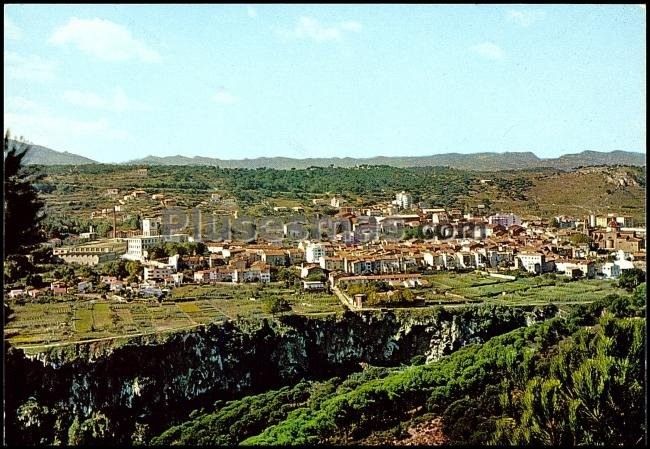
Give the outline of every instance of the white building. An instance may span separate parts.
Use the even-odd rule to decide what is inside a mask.
[[[492,225],[501,225],[507,228],[513,225],[521,225],[522,223],[521,218],[511,212],[510,214],[496,214],[488,217],[488,223]]]
[[[174,274],[174,270],[169,267],[144,267],[144,280],[146,281],[150,279],[162,279],[166,277]]]
[[[305,259],[307,263],[319,263],[320,258],[326,256],[324,247],[320,244],[316,243],[309,243],[305,249]]]
[[[154,220],[149,218],[142,219],[142,226],[143,236],[146,237],[157,236],[160,234],[159,229],[160,223]]]
[[[615,263],[609,262],[602,265],[600,271],[605,278],[618,278],[621,274],[621,270],[620,266]]]
[[[142,260],[148,256],[148,250],[153,247],[163,242],[163,236],[153,236],[149,237],[140,236],[126,239],[127,245],[127,253],[122,257],[132,260]]]
[[[582,271],[582,276],[589,278],[593,278],[596,274],[595,265],[592,261],[578,260],[571,261],[561,260],[555,263],[557,271],[563,273],[568,276],[573,276],[576,270]]]
[[[412,205],[413,201],[412,196],[411,194],[404,191],[401,192],[396,194],[396,198],[392,203],[399,207],[401,209],[409,209]]]
[[[344,203],[345,205],[345,200],[339,197],[334,196],[331,200],[330,202],[330,206],[336,208],[340,208]]]
[[[622,250],[620,250],[615,253],[616,260],[614,262],[619,268],[621,272],[624,270],[634,269],[635,267],[632,261],[633,257],[628,253],[627,253]]]
[[[528,252],[523,252],[516,255],[516,268],[524,268],[528,272],[538,274],[548,271],[549,270],[545,270],[545,255],[540,253]]]

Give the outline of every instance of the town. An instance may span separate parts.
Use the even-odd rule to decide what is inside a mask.
[[[330,230],[331,239],[318,227],[319,239],[304,239],[307,220],[293,220],[279,227],[280,231],[265,238],[264,233],[255,233],[246,241],[231,240],[211,241],[189,233],[164,231],[163,217],[141,219],[141,232],[132,231],[128,237],[100,238],[91,226],[88,232],[66,237],[65,243],[59,238],[51,239],[43,245],[50,248],[54,259],[67,265],[92,267],[99,276],[52,280],[47,288],[14,288],[7,292],[10,297],[99,293],[161,298],[174,288],[185,284],[248,283],[269,283],[289,279],[306,291],[330,290],[339,286],[382,282],[399,289],[426,284],[423,275],[444,271],[468,272],[477,270],[489,275],[543,274],[552,273],[572,279],[616,279],[626,270],[645,269],[645,227],[636,227],[632,217],[614,213],[581,217],[556,216],[549,220],[527,220],[508,212],[484,215],[485,206],[480,204],[470,210],[421,207],[407,191],[397,192],[393,201],[362,208],[347,205],[341,197],[332,196],[328,205],[338,210],[335,215],[316,223]],[[117,262],[131,264],[133,276],[122,276],[114,272]],[[358,295],[354,300],[345,295],[350,305],[360,307],[365,295]],[[149,194],[141,189],[128,193],[125,198]]]
[[[646,447],[647,443],[647,258],[646,5],[569,5],[339,4],[235,4],[5,5],[3,300],[3,443],[8,446],[132,447],[345,446],[571,447],[596,446]]]

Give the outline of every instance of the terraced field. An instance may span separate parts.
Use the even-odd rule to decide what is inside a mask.
[[[72,301],[56,304],[43,304],[27,303],[23,305],[12,305],[13,314],[5,327],[4,336],[12,345],[25,346],[51,344],[161,332],[192,327],[213,322],[223,322],[230,319],[271,317],[265,310],[265,298],[272,294],[280,295],[288,300],[294,313],[309,316],[342,313],[344,308],[336,296],[325,293],[305,293],[283,288],[266,288],[260,293],[255,286],[236,286],[227,285],[201,287],[193,286],[179,290],[175,301],[159,303],[154,300],[136,300],[130,303],[114,301]],[[182,297],[183,292],[193,294],[192,298]]]
[[[427,303],[434,304],[439,301],[445,303],[455,302],[459,303],[486,302],[511,305],[534,304],[590,302],[609,294],[615,293],[622,295],[627,293],[623,290],[619,289],[614,281],[604,280],[570,280],[564,277],[542,276],[521,278],[514,280],[499,279],[476,273],[463,274],[453,273],[443,273],[424,277],[430,282],[430,288],[421,288],[416,290],[417,294],[426,299]]]

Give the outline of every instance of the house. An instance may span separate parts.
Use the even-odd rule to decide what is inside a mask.
[[[147,195],[146,191],[142,190],[135,190],[130,194],[132,198],[139,198],[143,197]]]
[[[208,263],[209,268],[215,268],[219,266],[224,266],[226,263],[225,259],[223,255],[217,254],[211,253],[208,258],[209,264]]]
[[[457,267],[463,269],[476,268],[476,259],[473,254],[468,251],[460,251],[456,253]]]
[[[184,274],[182,273],[175,273],[170,276],[173,284],[175,286],[179,286],[183,284],[184,278]]]
[[[157,297],[162,295],[162,289],[148,284],[142,284],[144,285],[140,286],[139,293],[145,296],[155,296]]]
[[[315,263],[319,262],[320,257],[325,256],[325,249],[323,245],[316,243],[310,243],[305,247],[305,259],[307,263]]]
[[[291,248],[286,250],[286,251],[288,258],[289,265],[297,265],[303,263],[305,259],[305,251],[298,248]]]
[[[330,257],[324,256],[319,259],[319,264],[322,269],[329,271],[340,271],[344,270],[344,260],[340,257]]]
[[[126,239],[127,245],[127,250],[124,258],[132,260],[142,260],[148,256],[148,250],[164,241],[163,237],[159,235],[152,235],[150,236],[142,236]]]
[[[444,268],[444,263],[442,254],[435,252],[425,252],[423,255],[423,260],[425,265],[433,268],[440,269]]]
[[[556,270],[561,273],[563,273],[567,276],[574,278],[579,277],[593,278],[596,274],[595,263],[592,261],[572,259],[560,259],[555,262]]]
[[[124,282],[120,280],[114,280],[116,281],[112,281],[109,283],[109,287],[110,291],[114,292],[118,292],[122,290],[124,287]]]
[[[270,249],[260,250],[261,258],[262,262],[275,267],[286,266],[288,257],[287,253],[283,250]]]
[[[208,270],[202,270],[194,272],[194,281],[197,283],[206,283],[210,282],[210,271]]]
[[[120,255],[124,253],[125,247],[123,243],[114,241],[105,240],[77,246],[69,246],[54,248],[52,254],[67,263],[76,263],[84,265],[94,266],[98,264],[116,259]]]
[[[334,196],[331,200],[330,202],[330,206],[336,208],[340,208],[344,203],[345,205],[345,201],[343,198]]]
[[[550,271],[547,269],[546,258],[544,254],[537,252],[521,252],[516,255],[515,261],[515,268],[523,269],[530,273],[539,274]]]
[[[352,284],[364,284],[370,282],[379,281],[388,282],[395,281],[400,282],[414,280],[416,286],[421,283],[421,274],[384,274],[382,275],[356,276],[348,276],[334,277],[330,276],[330,282],[336,282],[336,284],[345,286]]]
[[[520,217],[512,213],[507,214],[496,214],[488,217],[488,224],[498,224],[502,225],[506,229],[513,225],[521,225],[522,221]]]
[[[150,279],[162,279],[173,274],[174,274],[174,270],[169,267],[145,266],[144,269],[144,280],[147,281]]]
[[[88,281],[82,281],[77,284],[77,288],[79,293],[83,293],[87,291],[92,289],[93,285],[92,282]]]
[[[616,255],[616,259],[614,262],[620,268],[621,274],[625,270],[634,269],[635,267],[629,254],[622,250],[620,250],[615,253]]]
[[[324,269],[320,267],[320,265],[313,264],[311,265],[302,265],[300,273],[300,277],[304,279],[310,277],[319,276],[326,277],[326,273]]]
[[[303,288],[304,290],[309,291],[319,290],[323,290],[327,287],[323,281],[310,281],[304,280],[303,282],[302,280]]]
[[[618,278],[621,274],[621,270],[620,266],[615,263],[609,262],[604,264],[600,268],[600,273],[604,277],[608,279],[613,279]]]
[[[57,282],[52,282],[50,286],[50,288],[54,295],[63,295],[68,293],[68,287],[63,283],[59,281]]]
[[[194,270],[206,268],[208,266],[208,262],[201,256],[186,256],[181,259],[190,269]]]
[[[257,282],[266,283],[270,282],[270,266],[262,262],[255,262],[250,268],[238,269],[233,270],[232,275],[232,283],[253,282]]]
[[[13,299],[14,298],[20,297],[24,295],[25,293],[26,292],[22,289],[14,289],[9,292],[9,297]]]
[[[45,293],[43,290],[37,289],[30,289],[32,290],[28,290],[27,293],[30,297],[35,298],[44,294]]]
[[[391,203],[402,209],[410,209],[413,203],[413,198],[411,194],[403,191],[396,194],[396,199]]]

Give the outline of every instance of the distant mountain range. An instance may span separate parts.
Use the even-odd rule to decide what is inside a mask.
[[[381,156],[369,158],[318,158],[296,159],[282,157],[235,160],[226,160],[204,157],[169,156],[165,157],[150,156],[126,163],[136,165],[209,165],[227,168],[254,168],[265,167],[281,169],[302,168],[313,166],[323,166],[352,167],[363,164],[372,165],[387,165],[399,167],[428,166],[447,166],[458,169],[487,171],[547,167],[563,169],[570,169],[581,166],[608,165],[626,165],[645,166],[645,154],[622,151],[605,152],[585,151],[581,153],[565,155],[558,158],[541,159],[531,152],[479,153],[467,154],[451,153],[427,156],[407,157],[389,157]]]
[[[71,165],[94,164],[97,162],[88,158],[68,152],[61,152],[53,150],[49,148],[37,145],[30,145],[31,149],[25,154],[24,162],[29,165]],[[27,144],[13,141],[13,144],[21,148]]]
[[[447,166],[458,169],[488,171],[495,170],[523,169],[547,167],[562,169],[570,169],[582,166],[609,165],[624,165],[645,166],[645,154],[625,151],[600,152],[592,151],[584,151],[580,153],[563,155],[557,158],[541,159],[531,152],[511,152],[499,153],[489,152],[468,154],[450,153],[427,156],[405,157],[389,157],[381,156],[369,158],[316,158],[296,159],[283,157],[261,158],[237,160],[227,160],[205,157],[168,156],[164,157],[150,156],[140,159],[124,162],[128,165],[201,165],[218,166],[224,168],[257,168],[264,167],[280,169],[303,168],[319,166],[353,167],[359,165],[387,165],[399,167],[426,166]],[[42,146],[34,145],[26,157],[26,163],[43,165],[90,164],[98,162],[67,152],[59,152]]]

